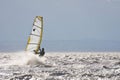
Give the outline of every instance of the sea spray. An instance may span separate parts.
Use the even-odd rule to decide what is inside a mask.
[[[44,63],[46,59],[43,55],[43,57],[38,56],[40,55],[35,55],[34,53],[30,52],[25,52],[24,51],[20,52],[8,53],[11,55],[11,59],[9,60],[10,61],[5,64],[8,65],[40,65],[44,64]]]
[[[38,55],[34,54],[31,52],[25,52],[25,53],[27,57],[27,59],[25,63],[27,65],[40,65],[44,64],[44,63],[46,59],[43,55],[43,57],[41,57]]]

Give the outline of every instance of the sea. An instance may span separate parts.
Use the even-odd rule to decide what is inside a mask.
[[[44,47],[46,52],[120,52],[120,43],[119,41],[115,41],[99,40],[43,40],[41,46],[41,48]],[[3,41],[4,42],[0,42],[0,52],[13,52],[20,51],[24,51],[26,46],[26,41]]]

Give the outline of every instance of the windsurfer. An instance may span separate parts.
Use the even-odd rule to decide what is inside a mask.
[[[40,54],[39,52],[40,55],[38,56],[44,56],[45,55],[45,51],[43,47],[42,50],[40,48]]]
[[[45,51],[43,47],[42,50],[40,48],[38,52],[35,50],[34,49],[35,54],[39,54],[39,56],[44,56],[45,55]]]

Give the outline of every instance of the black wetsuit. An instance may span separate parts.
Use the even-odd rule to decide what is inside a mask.
[[[40,55],[38,56],[44,56],[45,54],[44,48],[42,48],[42,51],[40,48]]]
[[[42,48],[42,51],[40,48],[38,53],[36,50],[34,50],[35,54],[39,54],[39,56],[44,56],[45,54],[44,48]]]

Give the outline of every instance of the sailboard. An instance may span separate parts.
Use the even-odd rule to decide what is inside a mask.
[[[39,51],[42,40],[43,30],[43,17],[39,16],[36,16],[33,23],[32,30],[28,38],[27,44],[25,50],[26,51],[31,51],[29,52],[34,51],[38,52]]]

